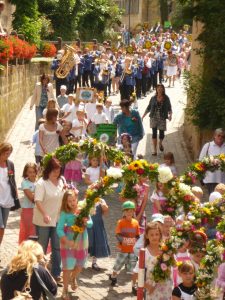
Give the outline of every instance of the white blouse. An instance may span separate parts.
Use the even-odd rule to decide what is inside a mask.
[[[0,167],[0,202],[0,206],[6,208],[10,208],[14,206],[14,202],[13,198],[11,194],[11,189],[9,183],[8,172],[8,168],[6,167],[4,168]]]

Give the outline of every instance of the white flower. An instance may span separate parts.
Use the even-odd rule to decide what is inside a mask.
[[[159,182],[163,183],[167,183],[169,181],[173,178],[173,175],[170,168],[168,167],[159,167],[158,171],[159,173],[158,178]]]
[[[78,209],[80,210],[84,208],[85,208],[87,203],[86,204],[86,200],[81,200],[83,201],[78,201]]]
[[[78,144],[80,147],[83,146],[84,142],[85,141],[81,139]]]
[[[170,258],[171,257],[167,254],[163,254],[163,261],[165,261],[165,262],[169,260]]]
[[[107,171],[107,176],[111,177],[115,179],[121,178],[123,176],[122,172],[124,171],[118,168],[110,167]]]
[[[192,195],[191,187],[183,183],[179,183],[179,190],[182,194],[187,195]]]

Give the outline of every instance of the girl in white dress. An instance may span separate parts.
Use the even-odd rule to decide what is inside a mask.
[[[152,275],[154,267],[157,262],[157,256],[161,255],[160,245],[162,238],[162,233],[159,224],[156,222],[149,222],[146,228],[144,237],[145,257],[146,279],[145,283],[146,295],[146,300],[170,300],[172,292],[172,283],[171,279],[158,283],[155,282]],[[138,262],[134,270],[135,273],[138,273]]]

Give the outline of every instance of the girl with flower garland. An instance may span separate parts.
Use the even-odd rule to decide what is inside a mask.
[[[63,283],[64,287],[62,295],[62,299],[66,300],[70,299],[68,292],[68,287],[70,278],[72,281],[71,286],[72,290],[77,290],[77,285],[76,278],[81,271],[85,264],[87,259],[88,253],[88,236],[87,232],[86,227],[90,228],[92,225],[92,219],[84,220],[84,231],[78,235],[75,241],[73,240],[74,232],[71,227],[74,225],[77,215],[77,200],[78,190],[76,189],[65,191],[62,201],[61,211],[59,220],[57,226],[57,233],[60,239],[60,249],[62,261],[63,273]]]
[[[96,203],[95,207],[96,211],[95,215],[92,216],[93,226],[92,228],[88,230],[89,243],[89,247],[88,251],[92,259],[92,269],[96,271],[100,271],[100,268],[97,263],[97,258],[109,257],[110,253],[110,249],[109,246],[106,232],[103,219],[103,215],[108,212],[108,206],[104,199],[99,199],[100,201]],[[103,162],[96,157],[89,157],[90,163],[90,167],[87,168],[85,176],[85,180],[86,184],[91,185],[98,180],[104,175],[104,171],[102,170],[102,166]],[[97,183],[95,188],[98,188]]]
[[[134,187],[137,192],[138,195],[136,201],[135,200],[136,203],[135,216],[138,222],[139,222],[140,234],[144,233],[146,226],[146,215],[145,210],[147,203],[149,192],[150,187],[149,186],[147,183],[147,179],[144,177],[140,176],[139,179],[138,184],[134,185],[136,186]]]
[[[167,199],[164,195],[165,191],[165,187],[163,183],[159,182],[157,182],[156,185],[156,187],[152,194],[151,199],[150,197],[152,204],[153,202],[153,211],[152,209],[153,214],[160,213],[164,212],[163,211],[163,207],[166,205]]]
[[[156,283],[153,279],[153,270],[157,262],[157,257],[161,254],[160,245],[162,241],[162,233],[159,224],[156,222],[149,222],[146,228],[144,237],[145,257],[146,279],[145,284],[145,288],[147,292],[146,300],[170,300],[172,291],[172,283],[170,279],[165,281]],[[138,262],[134,270],[135,273],[139,273]],[[166,264],[162,264],[162,272],[167,268]]]
[[[189,261],[187,262],[182,262],[178,268],[179,275],[182,279],[182,284],[181,282],[178,286],[173,289],[172,296],[172,300],[192,300],[196,299],[195,294],[197,287],[194,282],[195,280],[195,269],[193,264]]]
[[[34,199],[35,182],[37,181],[37,177],[38,169],[36,164],[34,163],[27,163],[24,168],[22,177],[24,178],[21,184],[22,189],[24,193],[24,197],[21,202],[21,209],[22,207],[21,214],[20,225],[19,240],[19,244],[20,244],[25,240],[27,240],[29,236],[35,235],[35,228],[32,221],[33,217]]]
[[[190,247],[189,252],[191,255],[191,260],[195,268],[196,273],[197,272],[200,266],[200,263],[206,254],[206,250],[207,236],[204,232],[197,230],[196,230],[190,241]]]

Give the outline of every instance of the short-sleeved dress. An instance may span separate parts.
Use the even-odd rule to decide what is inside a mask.
[[[110,256],[110,250],[109,246],[106,232],[102,216],[102,209],[101,204],[97,204],[96,209],[96,213],[92,216],[93,224],[92,228],[88,228],[88,230],[89,246],[88,251],[90,255],[97,258],[101,258]],[[104,201],[103,198],[102,201]]]
[[[60,251],[62,261],[62,265],[64,270],[73,270],[75,266],[79,266],[83,267],[85,264],[87,260],[88,252],[88,236],[86,228],[83,233],[78,235],[75,241],[75,247],[73,248],[68,248],[61,244]],[[68,240],[73,240],[74,234],[75,233],[71,230],[71,226],[74,225],[77,216],[75,214],[71,213],[61,212],[59,220],[57,226],[57,233],[59,237],[60,238],[64,236],[66,236]],[[87,224],[87,228],[92,226],[92,221],[90,218]]]
[[[49,131],[45,128],[45,124],[41,124],[39,127],[39,131],[43,131],[43,143],[48,153],[55,151],[55,149],[59,147],[59,131],[60,133],[63,129],[63,128],[58,122],[57,124],[57,129],[54,131]],[[40,155],[43,156],[44,156],[44,153],[41,147]]]

